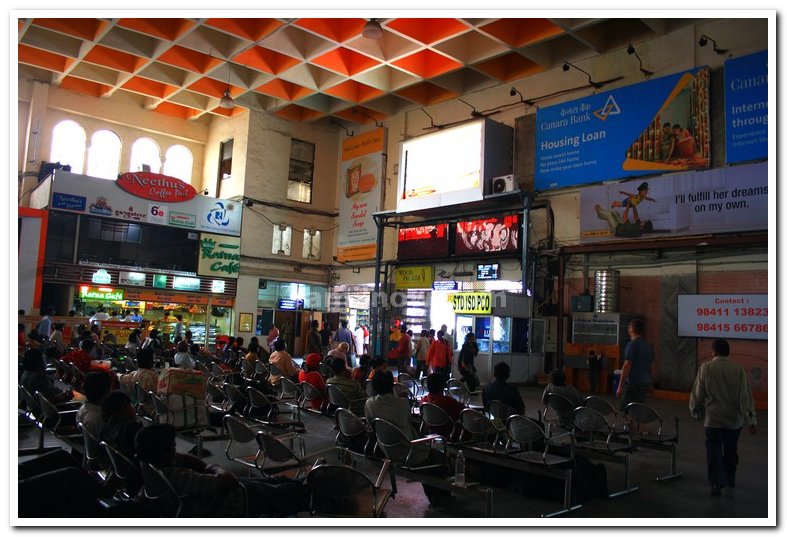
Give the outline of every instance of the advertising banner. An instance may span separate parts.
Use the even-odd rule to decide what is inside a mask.
[[[753,54],[728,60],[724,63],[726,156],[727,163],[733,163],[768,158],[768,52],[766,50]]]
[[[703,67],[545,108],[539,108],[536,117],[536,161],[535,190],[544,190],[585,184],[620,178],[655,174],[662,172],[706,168],[710,166],[709,68]]]
[[[375,259],[376,253],[377,228],[372,215],[379,210],[380,204],[383,173],[383,154],[385,150],[385,128],[379,128],[374,130],[345,139],[342,145],[341,160],[339,174],[339,230],[337,244],[337,261],[343,262]]]
[[[148,223],[216,233],[224,235],[240,236],[242,216],[242,203],[197,195],[184,201],[153,201],[149,199],[158,195],[167,200],[175,189],[174,179],[151,178],[140,174],[139,183],[148,186],[147,190],[130,192],[121,187],[116,181],[57,171],[52,188],[51,209],[134,222]],[[128,174],[124,174],[123,184],[130,190]],[[177,199],[184,199],[188,194],[173,195]],[[147,198],[139,197],[136,193],[145,193]],[[133,184],[139,186],[135,179]]]
[[[458,222],[456,226],[455,252],[456,256],[467,255],[476,255],[481,253],[500,252],[517,252],[519,239],[519,215],[507,215],[509,216],[498,217],[462,222]]]
[[[400,267],[396,269],[395,276],[395,289],[430,289],[434,282],[434,266],[412,266],[410,267]]]
[[[678,295],[678,336],[685,337],[754,339],[768,340],[768,294],[742,294],[738,295],[718,294],[708,294],[704,295]]]
[[[583,188],[580,197],[580,238],[582,243],[617,239],[653,238],[686,235],[763,230],[768,229],[768,173],[767,162],[650,178],[646,181],[634,181]]]
[[[492,308],[492,292],[459,292],[451,295],[450,299],[452,303],[453,312],[457,314],[474,314],[476,315],[491,314]]]
[[[400,228],[398,234],[398,247],[397,256],[399,260],[445,257],[449,254],[448,224],[442,224],[404,228]]]
[[[240,237],[229,237],[206,233],[202,233],[200,239],[198,269],[198,275],[231,278],[238,278],[240,266]]]

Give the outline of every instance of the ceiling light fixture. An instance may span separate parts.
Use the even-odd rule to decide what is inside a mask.
[[[526,104],[530,106],[534,106],[535,105],[534,101],[525,99],[523,95],[519,90],[512,86],[508,94],[512,97],[519,95],[520,99],[520,103],[522,103]]]
[[[383,29],[380,23],[376,19],[372,18],[367,21],[362,31],[362,36],[368,39],[380,39],[383,35]]]
[[[564,61],[562,68],[564,72],[569,70],[572,67],[577,70],[587,75],[589,85],[590,85],[599,90],[603,85],[602,83],[598,83],[593,81],[591,75],[586,71],[570,63],[571,62]]]
[[[698,43],[700,47],[705,47],[710,40],[713,45],[713,50],[718,54],[722,55],[728,52],[728,49],[724,49],[718,48],[716,41],[704,34],[699,37]]]
[[[219,106],[224,109],[232,109],[236,106],[230,92],[230,86],[231,66],[230,62],[227,62],[228,74],[227,88],[224,93],[219,102]]]
[[[626,52],[630,55],[634,54],[639,62],[639,70],[647,77],[654,74],[653,72],[643,68],[642,60],[641,59],[633,46],[634,45],[629,44]]]

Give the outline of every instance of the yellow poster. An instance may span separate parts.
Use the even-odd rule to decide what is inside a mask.
[[[427,288],[431,289],[434,281],[434,267],[430,266],[412,266],[408,267],[401,267],[396,270],[395,277],[395,283],[396,289],[422,289]]]

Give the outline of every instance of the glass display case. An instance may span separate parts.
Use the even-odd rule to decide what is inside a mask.
[[[494,354],[511,353],[511,317],[493,317],[492,343],[493,345],[492,349]]]

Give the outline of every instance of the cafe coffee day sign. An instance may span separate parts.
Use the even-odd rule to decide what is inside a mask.
[[[767,158],[768,154],[768,50],[729,60],[724,63],[726,158],[728,164]]]
[[[51,209],[132,222],[147,223],[198,231],[203,231],[240,237],[242,218],[242,203],[198,195],[184,201],[160,201],[170,199],[179,200],[190,195],[184,191],[183,196],[173,193],[182,181],[159,174],[123,174],[119,180],[110,180],[57,171],[52,186]],[[139,181],[131,179],[129,175],[135,175]]]
[[[339,174],[339,224],[337,258],[338,262],[369,260],[374,259],[376,254],[377,228],[372,215],[379,210],[380,205],[383,168],[383,154],[385,147],[385,128],[380,128],[345,139],[342,144],[341,159]]]
[[[535,189],[542,190],[599,182],[604,180],[710,167],[709,111],[708,96],[709,68],[703,67],[583,98],[554,106],[538,109],[536,117],[536,158]]]
[[[240,238],[224,236],[206,233],[202,233],[200,240],[198,271],[198,275],[238,279],[240,266]]]

